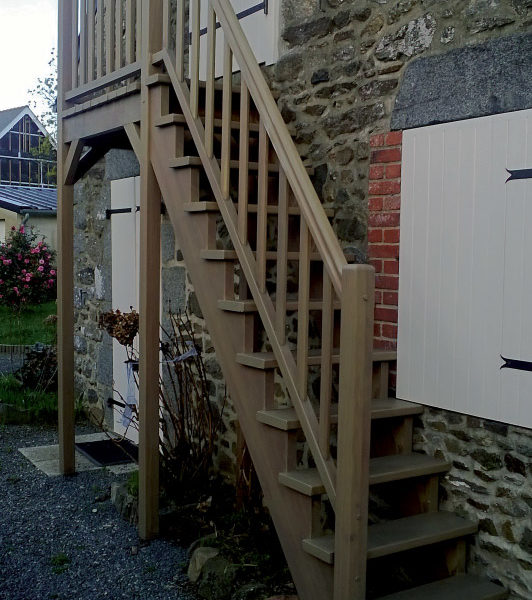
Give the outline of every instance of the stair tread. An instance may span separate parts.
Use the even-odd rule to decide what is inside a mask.
[[[220,261],[235,260],[239,259],[235,250],[219,249],[205,249],[200,251],[200,257],[206,260],[216,260]],[[299,259],[300,253],[296,251],[287,251],[287,260],[291,260],[294,261]],[[278,256],[277,251],[267,251],[266,256],[267,260],[277,260]],[[321,262],[322,258],[320,254],[316,252],[310,254],[310,260],[314,262]],[[352,262],[355,256],[346,254],[345,257],[348,262]]]
[[[174,169],[193,167],[201,167],[202,163],[201,158],[197,156],[185,156],[171,159],[169,164],[170,168],[176,168]],[[251,161],[248,164],[248,171],[259,171],[259,163]],[[268,172],[279,172],[279,163],[270,163],[268,166]],[[240,166],[239,160],[230,160],[230,168],[233,170],[238,170]],[[306,170],[309,175],[314,175],[314,168],[306,166]],[[221,162],[217,159],[219,164]]]
[[[409,402],[391,398],[387,399],[372,399],[371,414],[372,419],[377,419],[399,417],[423,413],[423,406]],[[259,422],[281,430],[288,431],[300,429],[300,423],[294,408],[290,407],[289,408],[271,409],[260,410],[257,414],[257,418]],[[331,418],[332,423],[338,422],[337,408],[333,407]]]
[[[199,201],[189,203],[184,206],[184,210],[191,213],[198,212],[218,212],[219,208],[217,202],[213,201]],[[267,205],[267,212],[271,214],[277,214],[278,210],[278,205]],[[290,215],[299,215],[300,211],[299,207],[289,207],[288,211]],[[248,213],[252,214],[257,212],[257,204],[248,204]],[[328,217],[334,217],[334,209],[323,209]]]
[[[369,478],[370,485],[441,473],[449,470],[451,465],[446,461],[417,453],[398,455],[391,455],[371,459],[369,466],[370,473]],[[326,492],[317,469],[304,469],[279,473],[279,482],[296,491],[309,496],[319,495]]]
[[[452,513],[440,511],[432,513],[426,513],[368,526],[368,559],[376,558],[469,535],[477,531],[476,524]],[[303,546],[305,550],[314,556],[330,564],[334,564],[334,534],[303,540]]]
[[[174,124],[181,124],[186,125],[186,119],[183,114],[171,113],[170,114],[161,116],[153,122],[155,127],[163,127],[170,126]],[[259,124],[257,123],[250,122],[249,127],[250,131],[257,132],[259,131]],[[231,123],[231,129],[238,130],[240,129],[240,121],[232,120]],[[215,128],[221,128],[223,119],[215,118],[214,123]]]
[[[230,312],[243,313],[250,313],[258,311],[256,304],[253,300],[218,300],[218,307],[222,310]],[[323,306],[323,300],[309,300],[309,310],[321,310]],[[299,304],[297,300],[288,300],[286,304],[287,311],[296,311]],[[341,308],[340,302],[335,302],[334,306],[336,310]]]
[[[235,360],[240,364],[254,368],[265,370],[277,367],[277,361],[274,356],[273,352],[254,352],[250,353],[238,353]],[[376,350],[373,351],[373,362],[384,362],[396,359],[396,352]],[[320,352],[311,350],[309,354],[309,366],[320,364],[321,358]],[[332,358],[333,363],[339,363],[339,350],[334,348]]]
[[[453,577],[423,585],[412,589],[406,590],[379,598],[379,600],[489,600],[502,600],[507,597],[507,592],[500,586],[480,577],[471,575],[460,574]]]

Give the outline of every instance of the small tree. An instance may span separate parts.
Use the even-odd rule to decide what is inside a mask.
[[[57,129],[57,111],[56,107],[57,99],[57,57],[55,47],[51,52],[50,59],[48,63],[49,71],[47,75],[43,77],[39,77],[35,86],[33,89],[28,90],[28,94],[31,96],[30,105],[36,112],[41,122],[54,140],[56,139]]]
[[[56,293],[56,271],[53,263],[55,254],[47,245],[44,237],[37,242],[38,235],[31,228],[27,233],[23,224],[18,228],[12,227],[10,235],[4,243],[0,243],[0,304],[8,306],[16,312],[31,304],[39,304],[55,297]]]

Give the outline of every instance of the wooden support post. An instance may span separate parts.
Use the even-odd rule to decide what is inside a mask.
[[[151,130],[150,104],[151,92],[145,81],[152,71],[150,59],[152,53],[161,49],[162,40],[162,0],[148,0],[142,4],[142,68],[140,166],[141,181],[140,216],[140,283],[139,370],[139,537],[149,540],[158,534],[159,522],[158,508],[159,490],[159,331],[160,309],[160,235],[161,219],[160,215],[161,193],[152,167],[149,149]]]
[[[63,127],[62,114],[65,109],[64,94],[72,89],[72,39],[73,3],[69,0],[59,0],[59,36],[58,63],[59,73],[63,74],[59,79],[58,100],[57,190],[58,194],[58,209],[57,213],[58,227],[58,330],[57,334],[58,346],[58,401],[59,423],[59,466],[61,474],[66,475],[75,473],[75,462],[74,379],[74,355],[73,334],[74,322],[73,299],[73,205],[74,187],[65,183],[65,170],[69,149],[68,145],[63,142]]]
[[[373,320],[374,294],[374,269],[366,265],[348,265],[342,271],[342,296],[338,434],[337,487],[335,546],[334,600],[364,600],[366,575],[370,445]]]

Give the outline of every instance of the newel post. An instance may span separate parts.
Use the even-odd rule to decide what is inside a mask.
[[[342,288],[338,436],[336,525],[335,530],[335,553],[334,600],[365,600],[367,545],[370,440],[374,288],[375,275],[373,268],[367,265],[347,265],[342,272]]]
[[[161,195],[151,162],[150,149],[151,123],[150,90],[145,79],[152,73],[151,55],[161,49],[162,39],[162,0],[143,0],[142,5],[142,68],[140,169],[140,259],[139,354],[139,537],[149,539],[158,535],[159,525],[159,334],[160,310],[160,253]]]
[[[57,197],[58,253],[57,302],[58,330],[57,335],[58,379],[59,447],[59,470],[64,476],[75,472],[74,373],[74,349],[73,338],[74,320],[73,297],[73,214],[74,186],[66,181],[65,165],[70,147],[64,142],[63,127],[63,112],[66,108],[65,94],[73,88],[73,60],[72,49],[74,45],[73,22],[77,9],[77,2],[70,0],[59,0],[58,11],[58,102],[57,129],[58,134],[57,145]]]

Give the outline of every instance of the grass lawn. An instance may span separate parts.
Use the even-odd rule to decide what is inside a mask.
[[[32,345],[38,342],[45,344],[50,344],[55,343],[56,335],[56,325],[43,323],[45,318],[52,314],[56,314],[57,310],[55,300],[42,304],[29,307],[19,314],[13,312],[6,307],[0,305],[0,344]]]

